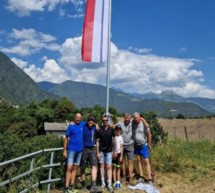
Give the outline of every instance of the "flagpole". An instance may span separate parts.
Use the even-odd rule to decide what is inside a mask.
[[[108,23],[108,42],[107,57],[107,69],[106,84],[106,90],[107,88],[106,95],[106,115],[109,115],[109,96],[110,80],[110,60],[111,44],[111,12],[112,0],[109,0],[109,14],[108,18],[109,16]]]

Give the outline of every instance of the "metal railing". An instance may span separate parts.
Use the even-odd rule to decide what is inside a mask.
[[[50,192],[51,187],[51,183],[59,181],[61,181],[61,178],[57,178],[53,179],[52,178],[53,167],[58,167],[65,164],[66,163],[60,162],[62,163],[54,163],[54,153],[57,151],[63,150],[63,146],[59,148],[45,149],[34,152],[23,156],[19,157],[3,162],[0,163],[0,167],[16,162],[23,160],[27,158],[31,158],[32,156],[32,159],[30,163],[30,170],[29,170],[25,172],[0,183],[0,187],[2,187],[14,182],[26,176],[31,174],[36,171],[40,170],[43,168],[49,168],[48,180],[40,180],[36,183],[18,193],[25,193],[29,191],[33,188],[37,188],[40,184],[48,184],[47,187],[47,192]],[[34,167],[35,157],[36,156],[40,154],[48,154],[46,153],[51,152],[50,160],[49,164],[45,165],[37,166],[39,167]]]

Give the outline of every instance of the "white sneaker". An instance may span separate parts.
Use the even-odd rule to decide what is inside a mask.
[[[101,187],[104,188],[106,187],[105,181],[104,183],[103,181]]]
[[[112,185],[109,185],[108,188],[109,192],[113,193],[114,191],[114,189]]]

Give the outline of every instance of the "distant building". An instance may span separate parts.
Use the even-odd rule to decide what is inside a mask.
[[[64,138],[66,130],[68,126],[68,123],[62,123],[50,122],[46,122],[45,121],[44,126],[46,133],[46,135],[51,134],[57,135],[59,136],[63,136]]]

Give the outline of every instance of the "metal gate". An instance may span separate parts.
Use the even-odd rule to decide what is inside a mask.
[[[19,157],[3,162],[0,163],[0,167],[7,165],[12,163],[19,162],[27,158],[32,158],[30,164],[30,169],[21,174],[20,174],[0,183],[0,187],[1,187],[5,186],[22,178],[33,173],[33,172],[41,170],[43,168],[49,168],[48,180],[40,180],[36,183],[29,186],[31,187],[26,188],[20,192],[18,193],[24,193],[30,191],[33,187],[33,189],[38,187],[41,184],[47,184],[47,192],[50,192],[51,187],[51,183],[55,182],[60,181],[63,179],[59,178],[52,179],[52,174],[54,167],[58,167],[62,165],[65,165],[65,162],[57,163],[53,163],[54,157],[55,152],[63,150],[63,147],[58,148],[46,149],[45,149],[34,152],[23,156]],[[50,158],[50,162],[48,164],[35,167],[34,168],[35,157],[36,155],[43,154],[48,154],[46,153],[51,152]]]

